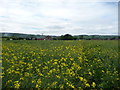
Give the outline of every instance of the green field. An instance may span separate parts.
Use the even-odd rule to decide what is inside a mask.
[[[71,88],[92,89],[97,88],[95,89],[102,88],[100,89],[109,88],[115,88],[120,89],[119,82],[119,76],[118,72],[119,66],[118,60],[119,60],[118,56],[120,52],[118,52],[118,41],[112,40],[90,40],[62,41],[58,40],[54,41],[54,40],[49,41],[21,40],[15,40],[11,41],[3,41],[2,44],[2,73],[2,77],[3,89],[6,88]]]

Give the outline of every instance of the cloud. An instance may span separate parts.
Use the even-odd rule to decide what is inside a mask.
[[[117,0],[107,0],[102,1],[98,0],[93,0],[90,2],[87,1],[89,0],[85,0],[84,2],[80,0],[3,0],[1,1],[0,2],[0,32],[9,32],[24,33],[39,34],[43,33],[49,35],[62,35],[66,33],[69,33],[73,35],[88,34],[118,34],[118,9],[118,5]]]

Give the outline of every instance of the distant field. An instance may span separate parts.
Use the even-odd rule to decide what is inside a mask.
[[[2,46],[2,65],[3,73],[2,71],[3,79],[3,89],[6,88],[79,88],[83,89],[88,88],[86,89],[103,88],[120,88],[119,85],[119,77],[118,73],[119,65],[118,60],[119,60],[118,56],[120,52],[118,52],[118,41],[112,40],[85,40],[77,41],[79,40],[73,41],[38,41],[32,40],[34,41],[28,41],[24,40],[16,41],[12,40],[14,41],[3,41]]]

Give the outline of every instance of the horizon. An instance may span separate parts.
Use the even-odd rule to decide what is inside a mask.
[[[120,36],[120,35],[116,34],[75,34],[77,35],[69,34],[73,36],[86,35],[90,36],[94,35],[99,36]],[[58,35],[52,35],[40,34],[29,34],[31,33],[27,34],[27,35],[37,35],[50,36],[61,36],[66,34]],[[8,32],[0,32],[0,34],[6,33],[19,34],[25,34],[27,33],[20,33]],[[68,34],[70,33],[65,33]]]
[[[25,0],[27,1],[21,0],[16,1],[12,0],[6,0],[4,1],[0,1],[1,2],[0,5],[0,32],[19,33],[30,34],[34,34],[54,35],[58,36],[68,34],[66,33],[73,35],[118,35],[118,2],[115,2],[119,0],[109,0],[100,2],[100,0],[96,0],[93,2],[92,2],[85,0],[87,2],[82,2],[78,0],[73,0],[75,1],[69,0],[65,0],[67,1],[62,0],[56,1],[58,0],[50,0],[52,1],[46,0]]]

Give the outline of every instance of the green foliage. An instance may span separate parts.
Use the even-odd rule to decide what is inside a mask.
[[[73,36],[69,34],[66,34],[61,36],[61,40],[74,40],[74,37]]]

